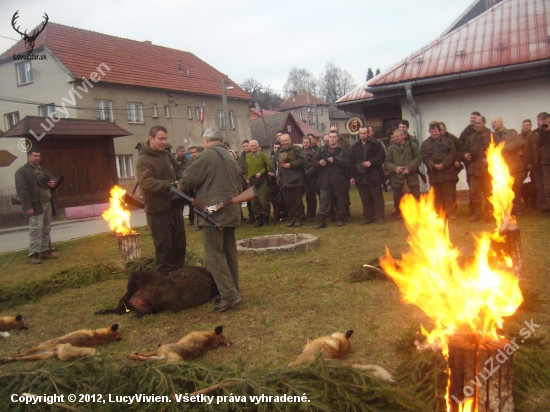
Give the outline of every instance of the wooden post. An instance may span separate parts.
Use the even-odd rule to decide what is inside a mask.
[[[506,338],[495,341],[483,341],[477,336],[473,334],[461,334],[452,337],[449,342],[449,357],[448,362],[450,374],[449,381],[449,396],[450,412],[457,412],[462,411],[462,403],[469,399],[473,401],[472,411],[476,410],[480,412],[514,412],[513,391],[513,370],[512,365],[514,348]]]
[[[513,225],[506,228],[500,231],[501,235],[505,236],[503,251],[507,254],[512,258],[512,263],[514,272],[519,279],[523,278],[524,263],[523,260],[521,244],[520,231],[519,227],[517,225]]]
[[[123,261],[130,260],[139,259],[141,255],[139,237],[139,233],[133,233],[126,235],[118,235],[119,246],[120,256]]]

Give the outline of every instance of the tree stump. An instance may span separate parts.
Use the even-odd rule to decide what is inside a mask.
[[[479,412],[514,412],[513,391],[513,353],[516,349],[506,338],[495,341],[483,341],[475,334],[459,334],[451,338],[449,342],[449,396],[450,412],[462,412],[463,404],[469,400],[473,403],[471,411],[475,411],[476,405]],[[470,412],[467,408],[463,412]]]
[[[141,252],[139,238],[139,233],[132,233],[127,235],[118,235],[119,246],[120,256],[123,261],[130,260],[139,259],[141,256]]]

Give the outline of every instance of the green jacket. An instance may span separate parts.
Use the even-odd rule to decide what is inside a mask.
[[[258,173],[262,173],[260,174],[265,177],[266,171],[272,171],[272,166],[271,162],[269,158],[266,154],[262,152],[258,152],[258,156],[253,156],[252,152],[246,155],[246,161],[244,165],[244,175],[247,180],[253,177]]]
[[[536,145],[537,140],[539,140],[540,131],[539,127],[529,133],[527,136],[524,147],[524,157],[526,165],[531,165],[535,168],[538,168],[539,166],[542,154],[542,148]]]
[[[419,186],[419,180],[418,169],[422,161],[419,148],[417,144],[409,142],[405,142],[402,146],[394,143],[387,149],[387,154],[385,164],[384,163],[386,169],[390,174],[391,187],[402,187],[405,182],[410,186]],[[396,170],[400,166],[404,166],[411,172],[406,176],[402,174],[397,175]]]
[[[306,157],[301,146],[291,144],[287,149],[281,147],[274,155],[277,169],[278,183],[284,187],[295,187],[304,186],[304,180],[303,176],[304,172],[304,168],[306,161]],[[290,164],[291,168],[286,168],[282,167],[282,162]]]
[[[146,213],[154,214],[168,212],[172,207],[172,200],[179,200],[179,196],[170,191],[170,187],[180,178],[182,172],[179,164],[171,154],[164,150],[159,152],[150,148],[149,142],[146,142],[139,151],[139,155],[136,166],[136,174],[144,201]]]
[[[470,135],[463,144],[463,154],[470,153],[472,157],[472,160],[464,160],[468,176],[475,176],[480,177],[488,175],[488,167],[484,160],[486,157],[486,152],[489,146],[491,138],[491,133],[489,129],[486,128],[481,131]]]
[[[427,169],[430,183],[437,183],[456,180],[456,175],[454,166],[454,162],[456,158],[456,149],[454,144],[450,138],[442,137],[437,140],[430,137],[422,143],[421,150],[422,159]],[[434,166],[441,163],[444,167],[443,170],[437,170]]]
[[[520,137],[515,129],[505,129],[500,133],[494,132],[493,135],[496,144],[504,142],[504,146],[502,150],[502,156],[508,165],[510,174],[521,172],[524,168],[523,159],[520,158],[519,154],[523,147],[524,143],[522,138]]]
[[[37,181],[37,169],[28,162],[16,171],[15,178],[16,192],[21,201],[23,211],[26,211],[30,209],[34,209],[34,216],[39,215],[44,213],[44,211],[40,197],[40,189],[39,184]],[[52,180],[57,184],[57,180],[51,174],[41,167],[41,171],[44,176],[45,183],[44,181],[43,187],[47,187],[46,182]],[[52,193],[50,201],[53,207],[53,215],[55,215],[55,200]]]
[[[197,199],[211,206],[230,197],[238,195],[242,189],[242,178],[240,165],[233,157],[221,142],[216,142],[209,148],[202,152],[184,172],[179,186],[185,191],[195,191]],[[239,227],[241,220],[241,205],[232,205],[212,214],[214,218],[223,227]],[[213,225],[198,215],[198,226],[205,226],[212,227]]]

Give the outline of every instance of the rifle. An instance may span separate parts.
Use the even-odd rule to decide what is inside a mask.
[[[227,198],[226,200],[217,202],[216,205],[210,206],[186,194],[173,186],[169,189],[187,200],[194,206],[194,212],[197,213],[211,223],[217,228],[224,229],[213,217],[213,213],[231,205],[240,204],[250,200],[256,196],[256,191],[254,186],[252,186],[236,196]]]
[[[14,205],[22,205],[22,203],[18,195],[12,195],[11,198],[11,204]],[[64,175],[62,175],[56,184],[51,190],[52,193],[56,191],[59,186],[64,180],[67,177]]]

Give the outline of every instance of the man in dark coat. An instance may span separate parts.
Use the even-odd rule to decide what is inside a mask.
[[[281,187],[285,205],[289,216],[289,222],[286,227],[300,227],[303,209],[302,199],[304,191],[304,181],[303,170],[306,160],[303,150],[300,146],[292,144],[290,136],[284,133],[281,137],[281,147],[275,154],[276,166],[278,182]]]
[[[198,225],[201,229],[206,260],[220,293],[220,299],[214,309],[217,312],[225,311],[241,302],[239,283],[238,258],[235,230],[240,224],[240,204],[234,204],[214,213],[214,218],[222,227],[221,231],[201,216],[198,216]],[[223,137],[219,131],[209,127],[203,135],[205,150],[184,173],[179,185],[182,190],[195,190],[198,199],[210,206],[239,194],[242,187],[242,174],[240,166],[222,143]]]
[[[550,212],[550,203],[548,203],[544,192],[543,173],[540,161],[542,154],[542,146],[537,146],[537,141],[541,141],[540,137],[542,130],[543,123],[548,123],[549,114],[545,112],[542,112],[537,115],[537,128],[528,134],[525,145],[525,159],[526,167],[530,172],[531,180],[534,180],[537,192],[537,205],[540,211],[544,213]]]
[[[346,198],[345,194],[349,191],[349,182],[348,171],[350,164],[349,155],[348,151],[339,146],[338,135],[335,131],[329,134],[328,144],[324,146],[316,152],[313,162],[318,171],[318,185],[320,189],[320,208],[318,222],[314,229],[318,229],[326,227],[326,219],[329,214],[333,198],[337,198],[336,217],[338,226],[343,226],[346,212]]]
[[[456,150],[456,158],[454,162],[455,182],[454,188],[452,194],[454,209],[456,212],[457,204],[457,198],[456,185],[459,181],[459,173],[465,168],[462,164],[463,157],[462,148],[462,144],[457,136],[452,134],[447,131],[446,126],[444,122],[439,122],[441,132],[440,133],[442,137],[446,137],[452,140],[455,146]]]
[[[430,184],[434,191],[435,195],[435,209],[439,212],[444,212],[447,217],[452,220],[456,219],[454,212],[454,205],[453,192],[456,186],[456,174],[454,170],[454,164],[456,157],[456,149],[454,144],[450,138],[441,136],[441,130],[439,122],[434,122],[429,125],[430,137],[423,142],[421,148],[421,153],[423,161],[426,166]]]
[[[165,151],[165,147],[167,139],[167,130],[161,126],[155,126],[150,129],[148,140],[141,148],[136,166],[136,173],[144,200],[147,222],[154,240],[156,267],[158,271],[166,273],[184,266],[186,251],[186,238],[183,217],[183,200],[169,188],[176,183],[181,176],[182,172],[178,163],[171,154]]]
[[[463,157],[466,168],[470,190],[470,216],[469,221],[472,222],[479,220],[481,211],[482,192],[485,199],[491,195],[492,191],[491,177],[488,172],[488,164],[486,156],[486,152],[490,143],[491,135],[490,130],[485,127],[482,116],[476,116],[474,124],[476,132],[468,137],[463,143],[462,150],[464,154]],[[492,214],[492,206],[490,202],[486,200],[485,208],[486,214],[488,220]]]
[[[33,147],[27,154],[28,162],[16,171],[15,177],[16,191],[22,203],[23,209],[29,218],[29,228],[30,240],[29,255],[32,264],[40,264],[42,259],[55,259],[50,249],[50,235],[52,216],[52,212],[55,203],[52,194],[51,189],[55,187],[57,180],[46,170],[40,166],[41,156],[39,149]]]
[[[317,204],[317,194],[318,190],[317,183],[317,171],[313,164],[313,158],[316,152],[319,148],[313,144],[311,137],[308,135],[303,138],[303,151],[306,157],[306,160],[304,168],[305,172],[304,183],[304,187],[306,202],[306,216],[307,220],[314,221],[316,216]]]
[[[373,137],[369,137],[368,128],[365,126],[359,128],[359,134],[360,140],[351,146],[350,157],[350,172],[351,176],[350,183],[356,186],[359,192],[362,204],[364,221],[361,225],[366,225],[375,221],[380,224],[385,223],[384,202],[382,191],[382,166],[386,158],[386,153],[381,143]]]

